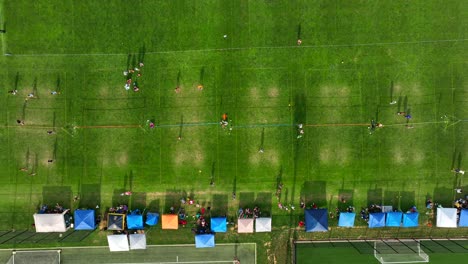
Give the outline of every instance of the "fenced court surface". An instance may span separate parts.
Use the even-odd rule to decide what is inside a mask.
[[[295,241],[295,263],[300,264],[316,263],[317,259],[320,259],[321,263],[328,263],[332,264],[337,263],[384,263],[376,258],[376,254],[384,256],[385,263],[409,263],[423,262],[427,259],[429,263],[464,263],[468,261],[468,240],[463,239],[459,240],[448,240],[444,239],[436,240],[427,239],[423,240],[379,240],[375,241],[365,240],[311,241]]]
[[[94,263],[107,264],[117,263],[122,264],[150,263],[157,264],[200,264],[204,263],[209,264],[215,264],[232,263],[236,255],[240,262],[252,264],[256,263],[256,243],[243,243],[241,244],[220,244],[213,248],[197,248],[193,245],[149,245],[146,250],[138,250],[127,252],[110,252],[108,247],[69,247],[61,248],[60,259],[62,264]],[[0,253],[0,263],[6,263],[12,254],[12,250],[2,250]]]

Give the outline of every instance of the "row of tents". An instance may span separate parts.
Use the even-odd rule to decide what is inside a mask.
[[[124,234],[119,234],[117,235],[108,235],[107,237],[109,249],[111,251],[126,251],[133,250],[146,249],[147,245],[146,240],[146,234],[132,234],[128,235]],[[202,234],[195,236],[195,244],[196,248],[208,248],[215,247],[215,236],[212,234]]]
[[[400,212],[388,212],[384,213],[380,212],[381,213],[370,213],[369,215],[368,228],[393,227],[401,227],[410,228],[419,226],[419,213],[417,212],[404,213]],[[456,208],[437,208],[437,218],[436,227],[449,227],[453,228],[460,227],[468,227],[468,209],[461,210],[459,219],[458,217]],[[307,232],[313,232],[328,231],[328,209],[307,209],[305,212],[305,228]],[[340,213],[338,224],[339,227],[353,227],[355,222],[356,214],[353,212]]]
[[[97,224],[96,219],[96,215],[94,210],[76,210],[74,213],[74,224],[71,226],[68,222],[67,212],[59,214],[34,214],[34,217],[36,232],[65,232],[72,226],[76,230],[94,230]],[[113,213],[108,213],[107,226],[108,230],[124,230],[126,226],[129,229],[144,229],[144,223],[150,226],[153,226],[157,224],[159,220],[159,214],[150,212],[146,214],[146,221],[143,223],[143,215],[139,214],[131,214],[127,215],[123,214]]]
[[[145,222],[142,214],[131,214],[109,213],[107,219],[107,230],[120,231],[126,229],[135,230],[144,229],[144,224],[151,226],[157,225],[160,219],[162,229],[178,229],[179,225],[179,219],[177,214],[164,214],[160,216],[159,213],[147,212]],[[36,232],[66,232],[70,226],[67,224],[67,220],[64,214],[34,214]],[[255,223],[255,232],[271,232],[271,218],[263,217],[261,218],[245,218],[238,219],[238,233],[254,233],[254,221]],[[76,210],[74,213],[74,223],[73,228],[76,230],[94,230],[96,226],[95,210]],[[211,217],[211,232],[227,232],[227,217]]]
[[[126,214],[108,213],[107,226],[108,230],[140,229],[144,229],[144,224],[151,226],[156,225],[160,219],[160,214],[148,212],[146,215],[146,222],[141,214]],[[389,227],[417,227],[419,224],[419,213],[386,212],[386,213],[370,213],[368,224],[369,228]],[[64,214],[34,214],[36,232],[66,232],[70,226]],[[458,218],[456,208],[437,208],[437,227],[468,227],[468,209],[462,209]],[[328,209],[307,209],[305,212],[305,228],[307,232],[328,231]],[[238,233],[268,232],[271,231],[271,217],[254,218],[238,218]],[[76,210],[74,213],[74,226],[75,230],[94,230],[96,227],[95,210]],[[178,215],[173,214],[162,214],[161,219],[162,229],[178,229],[179,223]],[[226,217],[211,217],[211,232],[227,232],[227,221]],[[338,224],[339,227],[353,227],[355,223],[356,213],[352,212],[340,213]]]

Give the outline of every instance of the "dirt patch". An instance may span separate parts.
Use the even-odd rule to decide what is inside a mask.
[[[250,89],[250,96],[257,99],[258,97],[259,99],[260,94],[259,89],[257,87],[253,87],[251,88]]]
[[[251,164],[255,165],[259,165],[260,163],[264,163],[272,165],[277,165],[279,164],[279,160],[278,153],[276,150],[268,150],[268,149],[261,153],[257,150],[257,151],[251,154],[249,160]]]
[[[271,97],[278,97],[280,93],[278,88],[277,87],[273,87],[269,89],[268,92],[268,96]]]
[[[345,86],[332,86],[326,85],[321,87],[320,88],[320,96],[323,97],[349,97],[351,93],[349,87]]]

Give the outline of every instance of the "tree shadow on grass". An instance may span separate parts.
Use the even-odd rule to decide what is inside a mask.
[[[149,203],[147,207],[147,211],[152,212],[160,212],[160,203],[161,203],[160,199],[155,199],[153,200]]]
[[[229,199],[228,195],[222,194],[214,194],[212,197],[212,201],[211,212],[210,212],[212,217],[219,216],[223,216],[227,214],[228,212],[228,199]]]
[[[114,189],[112,199],[112,206],[114,207],[122,205],[127,205],[129,204],[130,196],[124,195],[123,194],[128,190],[120,188],[122,189]]]
[[[101,204],[101,185],[99,184],[82,184],[80,187],[80,193],[79,208],[92,208],[92,209],[96,208],[96,211],[100,211],[99,210],[96,206]]]
[[[353,198],[354,190],[352,190],[340,189],[337,203],[337,208],[338,208],[340,212],[347,211],[345,210],[349,207],[347,206],[354,206],[354,202]],[[329,209],[332,210],[332,208]]]
[[[369,189],[367,192],[367,205],[375,204],[380,205],[382,204],[383,200],[383,189],[381,188],[377,188],[373,189]]]
[[[181,204],[181,200],[182,198],[186,198],[186,193],[184,190],[174,189],[167,189],[165,195],[165,201],[164,205],[163,210],[164,213],[168,213],[170,212],[170,208],[173,207],[177,211]],[[189,198],[193,199],[193,196]]]
[[[255,196],[254,192],[240,192],[239,195],[239,207],[242,208],[253,208],[255,205]]]
[[[390,205],[394,208],[392,209],[397,209],[403,212],[405,212],[410,209],[414,204],[415,206],[415,192],[413,191],[385,191],[384,196],[384,205]]]
[[[71,186],[44,186],[43,189],[42,193],[43,197],[43,204],[49,205],[49,209],[50,207],[54,207],[56,203],[57,203],[67,209],[71,208],[72,192]]]
[[[133,192],[131,196],[131,206],[132,210],[136,209],[140,209],[142,211],[146,208],[147,204],[146,202],[147,196],[146,192]]]
[[[303,186],[301,190],[301,197],[303,197],[304,201],[307,205],[314,203],[319,207],[325,207],[327,206],[326,191],[326,181],[306,181]]]
[[[449,188],[441,187],[436,187],[434,190],[433,202],[436,203],[440,204],[444,207],[452,207],[453,193],[453,189]]]
[[[272,204],[272,193],[270,192],[259,192],[258,194],[257,192],[256,198],[254,202],[255,206],[258,206],[260,210],[261,214],[261,216],[271,216]]]

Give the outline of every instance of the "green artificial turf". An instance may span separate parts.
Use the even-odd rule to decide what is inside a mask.
[[[451,172],[452,167],[466,167],[467,69],[467,6],[459,1],[242,1],[223,0],[201,1],[96,1],[51,1],[5,0],[1,2],[1,25],[8,31],[0,36],[4,56],[0,57],[2,88],[0,99],[0,203],[0,230],[32,230],[32,214],[43,204],[59,203],[72,208],[100,206],[100,213],[113,206],[128,202],[130,207],[165,212],[172,206],[179,207],[181,198],[190,197],[217,213],[233,218],[238,207],[260,207],[264,215],[272,215],[274,232],[270,235],[242,236],[233,232],[217,237],[222,241],[258,242],[259,263],[265,263],[275,255],[280,264],[290,261],[288,238],[373,237],[392,235],[392,231],[378,233],[365,228],[343,232],[332,232],[315,237],[293,228],[304,215],[298,208],[300,199],[333,210],[351,205],[359,209],[373,203],[391,205],[405,211],[414,204],[422,213],[428,196],[447,207],[456,196],[454,187],[468,188],[463,178]],[[188,230],[168,233],[157,229],[153,232],[162,235],[148,239],[154,243],[193,243]],[[139,92],[125,91],[123,70],[136,66],[143,61],[142,76],[138,78]],[[449,231],[428,229],[411,235],[420,236],[446,236]],[[81,244],[106,244],[104,235],[93,234]],[[371,135],[367,127],[372,119],[385,125]],[[232,131],[219,125],[223,112],[228,114]],[[277,202],[296,205],[296,211],[278,210]],[[274,197],[278,180],[284,184],[280,200]],[[297,125],[304,124],[304,138],[297,139]],[[405,118],[396,112],[411,112],[408,130]],[[157,128],[149,129],[146,120],[153,120]],[[132,197],[121,197],[121,192],[133,191]],[[450,235],[467,236],[466,230],[461,230]],[[189,214],[196,214],[196,207],[186,207]],[[419,221],[423,226],[428,219],[423,213]],[[32,91],[38,97],[24,101]],[[16,125],[17,118],[25,121],[25,126]],[[18,89],[17,96],[6,93]],[[54,130],[57,134],[47,135],[47,130]],[[365,226],[365,222],[357,220],[356,225]],[[74,203],[75,194],[82,198]],[[344,196],[348,203],[339,202]]]

